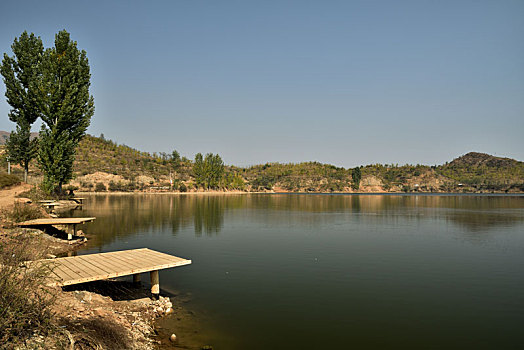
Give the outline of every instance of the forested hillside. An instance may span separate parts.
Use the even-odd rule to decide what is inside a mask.
[[[189,159],[180,155],[175,150],[171,153],[149,153],[140,151],[104,138],[87,135],[81,142],[77,150],[77,157],[74,165],[75,179],[71,184],[83,190],[96,191],[174,190],[179,191],[223,190],[292,192],[501,192],[524,192],[524,163],[513,159],[496,157],[486,154],[471,152],[445,164],[437,166],[417,165],[393,165],[373,164],[351,169],[347,169],[317,162],[291,163],[268,163],[245,168],[223,165],[219,155],[209,154],[199,160]],[[40,175],[38,168],[33,164],[30,174],[34,179]],[[2,157],[2,166],[5,167],[5,157]]]

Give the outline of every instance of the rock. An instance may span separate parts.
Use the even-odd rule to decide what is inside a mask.
[[[177,338],[177,336],[173,333],[170,337],[170,341],[172,342],[176,342]]]
[[[92,298],[91,294],[87,294],[87,293],[83,296],[82,301],[87,302],[91,302]]]
[[[168,315],[172,313],[173,313],[174,310],[170,307],[165,311],[165,314]]]
[[[94,308],[93,314],[94,312],[94,315],[101,317],[103,317],[108,315],[108,312],[102,308],[100,307],[95,309]]]
[[[56,257],[56,255],[51,254],[47,254],[46,257],[46,258],[51,259],[57,258]]]

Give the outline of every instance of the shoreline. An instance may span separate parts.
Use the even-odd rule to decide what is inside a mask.
[[[54,325],[50,331],[39,326],[32,327],[26,336],[15,336],[11,341],[12,346],[19,349],[75,348],[76,343],[83,348],[103,348],[158,349],[162,343],[170,343],[169,339],[161,339],[156,329],[156,321],[171,314],[182,320],[190,322],[191,314],[183,306],[184,300],[169,298],[177,295],[161,289],[159,301],[152,299],[146,282],[138,287],[124,277],[108,280],[91,282],[65,287],[46,287],[42,284],[35,286],[32,292],[40,293],[46,289],[56,301],[49,306],[53,315],[50,322]],[[48,259],[51,263],[57,256],[67,256],[75,254],[86,245],[85,236],[70,241],[62,239],[62,235],[52,235],[38,229],[17,227],[15,222],[7,214],[15,208],[15,203],[43,211],[40,206],[19,201],[16,195],[27,190],[27,183],[0,190],[0,211],[1,215],[0,226],[0,247],[6,252],[15,249],[27,249],[29,260]]]
[[[109,192],[111,191],[101,192],[77,191],[74,193],[81,195],[163,195],[239,195],[262,194],[273,195],[277,194],[294,195],[360,195],[364,196],[371,195],[399,195],[414,196],[418,195],[425,196],[439,196],[437,195],[448,196],[458,195],[465,196],[513,196],[511,195],[520,196],[524,195],[524,192],[269,192],[271,191],[261,192],[233,191],[210,191],[188,192],[153,192],[139,191],[129,192],[119,191]]]

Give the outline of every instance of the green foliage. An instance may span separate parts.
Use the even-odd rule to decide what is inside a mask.
[[[20,183],[20,179],[16,176],[11,174],[3,173],[4,172],[0,173],[0,189],[14,185]]]
[[[179,152],[175,150],[174,149],[171,155],[171,159],[170,160],[174,170],[176,171],[180,166],[181,160],[181,158]]]
[[[29,169],[29,164],[36,155],[37,151],[38,139],[31,139],[30,125],[28,125],[23,121],[16,126],[16,131],[12,131],[6,142],[6,147],[10,160],[19,164],[24,168],[24,181],[27,181],[27,176]]]
[[[95,186],[95,192],[103,192],[107,190],[106,186],[101,182],[97,182]]]
[[[215,189],[219,187],[222,176],[224,172],[224,166],[223,162],[221,158],[218,154],[215,155],[211,153],[206,154],[205,158],[201,155],[203,154],[199,153],[195,155],[195,159],[193,167],[193,171],[195,178],[196,183],[198,187],[202,187],[206,189]]]
[[[524,185],[524,163],[512,159],[506,158],[494,157],[486,154],[471,152],[439,167],[436,170],[438,174],[452,180],[456,183],[460,183],[476,190],[500,191],[505,189],[519,187]]]
[[[77,49],[77,42],[71,41],[69,33],[64,30],[55,35],[55,46],[46,50],[41,63],[41,76],[39,80],[39,90],[38,100],[43,122],[39,144],[38,161],[44,173],[44,188],[49,191],[61,192],[61,186],[72,178],[76,147],[84,135],[94,111],[94,104],[93,97],[89,95],[90,77],[90,70],[85,51]]]
[[[301,192],[314,190],[327,192],[342,191],[347,185],[349,181],[349,173],[346,169],[337,167],[332,165],[322,164],[318,162],[305,162],[296,164],[290,163],[286,164],[274,163],[269,163],[253,166],[244,170],[242,175],[246,178],[252,190],[271,190],[277,186],[289,191]]]
[[[358,190],[360,187],[360,183],[362,176],[361,172],[360,167],[357,167],[352,170],[352,185],[353,189]]]
[[[224,164],[221,158],[218,154],[215,155],[211,153],[207,153],[204,160],[205,178],[204,177],[205,183],[205,187],[208,188],[216,189],[220,186],[220,181],[224,172]]]
[[[39,142],[38,161],[44,174],[44,179],[42,185],[43,190],[49,193],[60,193],[62,185],[72,178],[73,170],[73,164],[75,157],[76,143],[66,133],[48,129],[43,127],[40,133]]]
[[[18,163],[24,168],[25,172],[24,180],[27,181],[27,175],[30,161],[36,156],[36,141],[31,140],[31,126],[40,115],[37,94],[37,82],[41,75],[40,65],[43,55],[43,45],[41,39],[32,33],[29,35],[25,30],[19,38],[15,38],[13,45],[11,46],[14,56],[10,57],[5,53],[0,69],[0,72],[3,76],[6,89],[5,94],[8,104],[12,107],[8,115],[10,120],[16,123],[16,131],[12,132],[7,142],[7,148],[11,161]]]
[[[111,180],[109,183],[108,190],[114,192],[123,192],[128,191],[129,187],[121,182],[122,181],[115,182]]]
[[[205,177],[205,173],[203,157],[201,153],[197,153],[194,160],[193,167],[193,173],[195,178],[196,186],[199,187],[203,187],[204,185]]]

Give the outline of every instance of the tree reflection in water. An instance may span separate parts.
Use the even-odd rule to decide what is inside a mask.
[[[130,194],[128,195],[90,195],[82,211],[73,211],[69,215],[78,216],[97,216],[97,221],[85,225],[84,230],[88,233],[92,233],[91,239],[93,244],[98,245],[108,244],[117,238],[132,235],[138,232],[170,231],[175,235],[182,230],[193,227],[195,236],[205,235],[209,236],[218,235],[224,226],[224,212],[233,210],[260,211],[286,213],[300,212],[307,215],[274,215],[270,217],[262,215],[253,216],[254,220],[271,220],[276,225],[280,219],[291,225],[306,222],[319,225],[332,219],[330,215],[317,215],[324,213],[344,213],[357,220],[382,220],[394,225],[401,220],[443,219],[472,233],[490,229],[495,226],[510,226],[523,222],[524,196],[479,196],[457,195],[335,195],[293,194],[225,195],[203,194],[178,195],[162,194]]]

